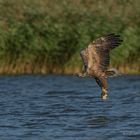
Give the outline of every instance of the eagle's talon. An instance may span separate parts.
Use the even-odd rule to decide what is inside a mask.
[[[86,77],[86,73],[78,73],[78,76],[81,77]]]
[[[103,95],[102,93],[101,97],[104,101],[105,100],[108,98],[108,95],[106,94]]]
[[[106,100],[108,96],[107,94],[107,90],[103,88],[102,89],[101,98]]]

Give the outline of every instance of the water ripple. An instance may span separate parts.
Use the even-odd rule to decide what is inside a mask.
[[[139,139],[140,135],[140,122],[139,124],[140,116],[140,76],[128,76],[117,77],[109,79],[109,83],[110,87],[109,92],[109,99],[105,101],[100,99],[100,90],[95,82],[92,78],[80,78],[72,76],[61,76],[51,75],[47,76],[37,75],[33,75],[29,76],[26,75],[22,76],[0,76],[0,138],[3,140],[21,140],[27,139],[32,140],[75,140],[100,140],[105,139],[114,140],[126,139],[128,140]]]

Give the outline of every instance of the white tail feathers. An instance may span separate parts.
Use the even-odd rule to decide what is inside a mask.
[[[107,77],[111,77],[120,75],[120,73],[118,72],[119,71],[113,68],[110,69],[106,71],[106,75]]]

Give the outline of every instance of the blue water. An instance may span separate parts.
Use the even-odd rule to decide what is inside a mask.
[[[109,84],[109,100],[103,101],[100,97],[100,92],[101,92],[94,79],[90,78],[81,78],[73,76],[39,75],[25,75],[21,76],[0,76],[0,140],[139,140],[140,138],[140,76],[136,75],[115,77],[108,80]]]

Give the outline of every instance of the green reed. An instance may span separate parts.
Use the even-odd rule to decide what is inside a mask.
[[[124,41],[121,47],[114,50],[111,54],[111,65],[113,66],[132,67],[133,64],[137,69],[137,73],[140,69],[140,66],[138,65],[140,61],[139,56],[140,48],[139,41],[140,31],[139,27],[140,23],[140,12],[139,8],[140,0],[98,0],[100,1],[92,0],[66,0],[68,1],[62,0],[61,1],[55,0],[23,0],[0,0],[0,69],[0,73],[58,73],[72,73],[79,70],[82,64],[80,59],[79,52],[81,49],[87,46],[89,42],[103,34],[113,32],[117,33],[121,35]]]

